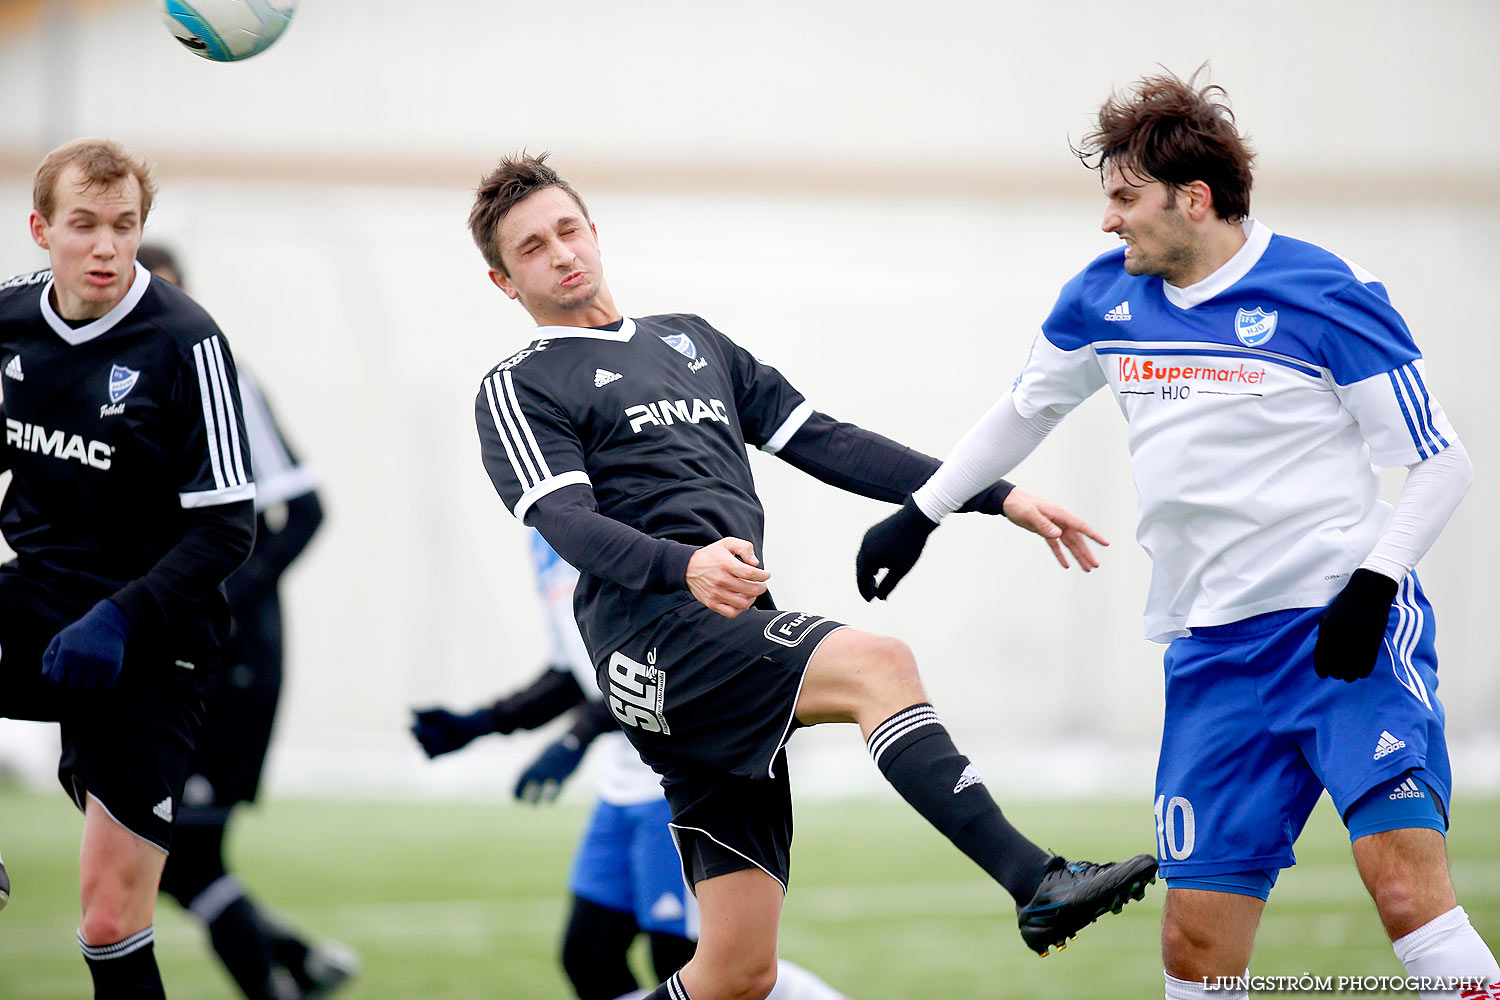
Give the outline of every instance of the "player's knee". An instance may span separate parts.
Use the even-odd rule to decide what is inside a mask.
[[[867,641],[866,662],[873,679],[884,689],[905,688],[920,691],[921,683],[914,654],[909,646],[902,640],[889,637],[869,636]]]
[[[1383,873],[1378,882],[1372,886],[1372,896],[1383,923],[1387,927],[1415,928],[1425,922],[1424,917],[1428,905],[1423,886],[1411,870],[1396,870]]]
[[[764,1000],[775,986],[777,977],[777,960],[774,950],[768,950],[766,954],[753,954],[748,951],[736,951],[730,954],[721,953],[717,956],[705,955],[701,948],[690,965],[696,967],[697,978],[705,982],[706,988],[698,987],[699,992],[706,992],[705,1000]],[[700,1000],[695,992],[695,1000]]]
[[[133,918],[123,907],[95,904],[85,908],[79,926],[80,937],[91,946],[100,946],[116,943],[143,929],[138,919]]]
[[[1180,978],[1195,976],[1213,950],[1214,942],[1205,927],[1189,921],[1175,920],[1166,914],[1163,920],[1161,932],[1161,947],[1163,963],[1168,973]]]
[[[724,1000],[765,1000],[775,987],[777,978],[777,967],[774,958],[767,963],[748,963],[736,971],[726,984],[727,988],[723,995]]]

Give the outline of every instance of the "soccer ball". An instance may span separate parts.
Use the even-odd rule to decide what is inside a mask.
[[[238,61],[258,54],[275,42],[289,23],[295,8],[295,0],[180,0],[158,0],[163,17],[170,31],[188,50],[201,57],[219,62]]]

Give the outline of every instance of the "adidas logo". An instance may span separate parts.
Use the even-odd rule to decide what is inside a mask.
[[[1396,738],[1387,731],[1383,731],[1378,740],[1372,760],[1378,761],[1396,751],[1406,747],[1406,743]]]
[[[169,823],[173,821],[173,814],[172,803],[170,795],[155,806],[152,811],[154,815]]]
[[[650,910],[650,915],[655,919],[661,921],[671,921],[681,919],[685,914],[685,909],[680,899],[671,893],[664,893],[655,901]]]
[[[596,369],[594,377],[594,386],[601,387],[623,377],[620,373],[612,372],[602,369]]]
[[[1132,317],[1130,312],[1128,300],[1122,302],[1104,314],[1103,320],[1121,322],[1131,320]]]
[[[17,381],[24,381],[24,376],[21,361],[21,356],[18,354],[12,357],[5,367],[4,372],[5,376]]]
[[[1388,796],[1390,800],[1415,799],[1427,798],[1412,778],[1408,777],[1395,791]]]
[[[957,795],[965,789],[973,785],[983,783],[983,778],[978,772],[974,765],[971,763],[966,766],[954,788],[953,794]]]

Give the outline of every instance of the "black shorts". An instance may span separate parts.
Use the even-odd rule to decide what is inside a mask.
[[[222,667],[215,685],[206,692],[206,724],[192,758],[189,775],[183,793],[183,810],[178,822],[192,824],[217,824],[225,822],[233,805],[256,799],[273,726],[283,679],[281,606],[275,589],[231,602],[233,624],[222,655]]]
[[[836,621],[803,612],[751,609],[730,620],[694,602],[671,610],[596,662],[598,684],[615,716],[645,762],[661,775],[688,883],[755,865],[786,886],[791,829],[790,795],[782,749],[797,724],[793,715],[807,664],[824,638],[844,625]]]
[[[174,817],[180,808],[189,755],[203,722],[202,679],[211,666],[203,652],[173,654],[159,643],[129,642],[120,677],[113,689],[79,693],[50,684],[42,673],[42,654],[56,633],[89,610],[41,587],[10,566],[0,571],[0,717],[60,722],[62,748],[58,778],[81,811],[91,795],[129,832],[167,851]]]

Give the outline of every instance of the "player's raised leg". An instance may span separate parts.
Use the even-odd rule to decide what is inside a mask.
[[[80,863],[82,917],[78,934],[81,948],[93,979],[96,1000],[165,998],[165,994],[154,955],[153,919],[156,893],[166,855],[162,849],[122,827],[92,795],[86,801]]]
[[[1100,916],[1144,895],[1145,886],[1155,879],[1156,861],[1147,854],[1107,866],[1067,861],[1038,847],[1007,821],[969,759],[958,751],[925,693],[912,652],[904,642],[846,628],[829,635],[809,661],[795,714],[802,723],[853,722],[859,724],[872,757],[884,776],[917,811],[1016,898],[1023,940],[1043,956],[1054,945],[1062,947],[1077,931]]]

